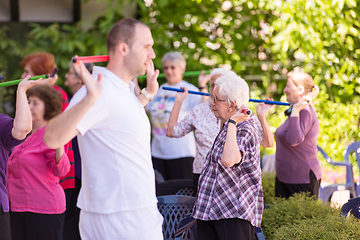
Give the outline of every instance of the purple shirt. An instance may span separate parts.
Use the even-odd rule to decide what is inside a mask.
[[[15,146],[23,142],[25,140],[19,140],[15,139],[12,135],[13,119],[8,116],[4,114],[0,114],[0,136],[1,140],[0,151],[0,206],[2,206],[4,212],[9,212],[8,192],[6,188],[6,172],[8,161],[8,159],[12,152]]]
[[[193,212],[193,217],[204,221],[233,218],[238,218],[248,220],[253,226],[260,227],[263,209],[263,196],[261,179],[260,158],[260,142],[259,131],[254,117],[246,121],[242,122],[237,125],[237,143],[242,156],[241,162],[229,168],[225,167],[221,162],[222,155],[226,138],[228,126],[227,121],[220,131],[212,147],[207,155],[204,168],[201,174],[199,181],[197,200]]]
[[[312,170],[317,178],[317,179],[321,179],[321,167],[317,157],[317,140],[319,132],[319,122],[315,110],[310,106],[300,111],[299,117],[290,117],[279,127],[275,133],[276,145],[276,175],[280,182],[291,184],[297,184],[310,183],[309,171]]]

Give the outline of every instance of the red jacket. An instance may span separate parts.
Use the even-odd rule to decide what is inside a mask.
[[[62,177],[61,177],[59,182],[63,189],[67,189],[74,188],[75,186],[75,175],[74,160],[74,156],[72,148],[72,141],[70,140],[65,146],[65,152],[67,155],[69,159],[70,163],[70,170],[66,176]],[[64,111],[67,107],[69,103],[68,101],[68,97],[64,90],[58,86],[54,85],[53,87],[59,92],[61,93],[63,100],[62,107],[62,111]]]

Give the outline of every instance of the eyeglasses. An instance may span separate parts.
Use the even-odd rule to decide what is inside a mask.
[[[214,105],[218,100],[219,102],[224,101],[224,102],[228,100],[221,99],[217,99],[214,93],[212,96],[213,101],[214,99]]]

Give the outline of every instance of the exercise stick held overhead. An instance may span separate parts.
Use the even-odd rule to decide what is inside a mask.
[[[109,56],[107,55],[101,55],[97,56],[88,56],[76,57],[72,59],[72,62],[75,63],[79,60],[80,60],[84,63],[88,63],[103,62],[109,61]],[[188,76],[196,76],[200,75],[202,71],[187,71],[189,72],[184,72],[183,76],[185,77]],[[139,79],[141,79],[146,78],[146,75],[145,75],[137,77]],[[160,78],[164,77],[164,73],[160,73],[158,77]],[[208,70],[209,71],[205,71],[205,74],[207,74],[211,72]]]
[[[19,80],[14,80],[1,83],[0,82],[0,87],[4,87],[16,85],[25,79],[17,79]],[[43,74],[45,75],[34,76],[36,77],[32,77],[28,80],[37,80],[41,78],[46,79],[50,77],[50,75],[48,74]]]
[[[290,104],[288,103],[276,101],[272,101],[257,99],[249,99],[250,102],[258,102],[256,103],[264,102],[266,104],[271,104],[280,105],[289,106]],[[166,90],[174,91],[178,92],[182,92],[185,90],[181,89],[177,89],[177,88],[166,87],[164,85],[163,89]],[[194,91],[188,91],[190,95],[191,94],[195,94],[199,95],[210,96],[210,93],[206,93]]]
[[[32,77],[28,80],[37,80],[41,78],[44,79],[50,78],[54,77],[57,73],[59,69],[56,67],[51,74],[46,74]],[[4,87],[16,85],[22,81],[23,80],[25,79],[17,79],[19,80],[14,80],[1,83],[0,82],[0,87]]]

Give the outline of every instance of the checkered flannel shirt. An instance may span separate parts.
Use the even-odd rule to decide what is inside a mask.
[[[213,145],[207,155],[204,168],[201,174],[199,181],[197,200],[193,210],[193,217],[202,220],[213,220],[233,218],[238,218],[248,220],[254,227],[260,227],[263,209],[263,196],[261,180],[260,157],[260,139],[258,129],[254,118],[251,118],[247,121],[242,122],[237,125],[237,143],[242,156],[241,162],[229,168],[225,167],[221,162],[222,153],[224,148],[228,126],[227,121],[224,125],[217,136]]]

